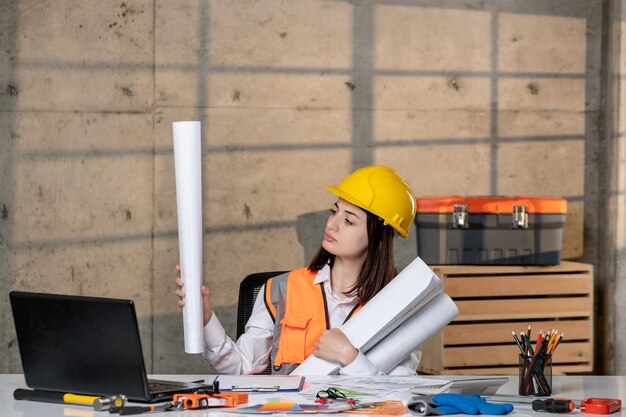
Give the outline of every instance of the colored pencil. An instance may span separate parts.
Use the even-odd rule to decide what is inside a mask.
[[[519,339],[515,333],[516,332],[512,331],[512,334],[516,343],[517,344],[520,351],[523,355],[525,353],[521,343]]]
[[[564,333],[561,333],[561,334],[558,339],[557,338],[551,349],[549,352],[550,355],[552,355],[552,354],[556,348],[563,338],[564,337]]]
[[[535,354],[527,335],[522,332],[523,337],[525,341],[527,348],[527,349],[529,352],[530,356],[534,356]]]

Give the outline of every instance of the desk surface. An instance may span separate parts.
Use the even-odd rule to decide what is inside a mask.
[[[0,414],[4,417],[100,417],[112,415],[107,412],[95,412],[90,407],[59,404],[52,404],[23,401],[17,401],[13,399],[13,391],[17,388],[25,388],[23,376],[15,374],[0,375]],[[565,397],[575,400],[580,400],[591,397],[626,399],[626,376],[553,376],[553,391],[556,396]],[[147,416],[194,417],[242,417],[243,415],[214,410],[181,411],[145,414]],[[514,395],[517,391],[517,376],[515,376],[499,390],[497,394]],[[531,412],[528,408],[523,409],[519,408],[513,411],[509,416],[530,416],[534,417],[547,416],[555,417],[555,414]],[[186,381],[197,379],[197,375],[189,376],[159,375],[155,378]],[[408,393],[398,393],[398,399],[408,399]],[[626,417],[626,412],[622,411],[612,416]],[[434,377],[441,379],[452,379],[456,377],[447,375],[443,377]],[[581,415],[580,411],[576,410],[570,415]]]

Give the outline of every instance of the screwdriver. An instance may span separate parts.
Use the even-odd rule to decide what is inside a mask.
[[[560,398],[551,398],[553,399],[539,400],[534,400],[532,403],[532,407],[533,411],[542,411],[554,413],[565,413],[573,411],[575,408],[574,402],[568,399]]]
[[[132,415],[145,413],[155,411],[168,411],[172,409],[176,408],[176,403],[171,401],[164,403],[155,405],[145,406],[126,406],[119,408],[119,415]]]

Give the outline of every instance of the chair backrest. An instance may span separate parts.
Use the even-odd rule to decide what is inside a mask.
[[[256,298],[263,284],[270,278],[283,274],[288,271],[274,271],[272,272],[264,272],[251,274],[245,277],[240,284],[239,293],[239,298],[237,316],[237,331],[236,335],[237,339],[245,332],[245,326],[252,312]],[[267,369],[261,373],[266,374],[271,373],[271,362]]]

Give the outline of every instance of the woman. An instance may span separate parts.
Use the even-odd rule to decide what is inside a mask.
[[[376,375],[381,373],[362,352],[358,351],[338,328],[396,276],[393,257],[393,239],[396,232],[406,239],[415,215],[415,199],[412,190],[396,172],[388,167],[373,166],[360,169],[346,177],[339,185],[325,187],[340,198],[333,204],[326,226],[322,245],[309,266],[268,280],[259,293],[245,332],[235,343],[228,337],[212,310],[208,288],[202,286],[204,329],[206,347],[204,358],[221,374],[243,374],[261,372],[266,368],[271,354],[273,373],[288,374],[311,354],[341,364],[340,374]],[[403,375],[414,374],[419,360],[419,348],[389,373]],[[175,279],[178,286],[179,306],[185,305],[181,277]]]

